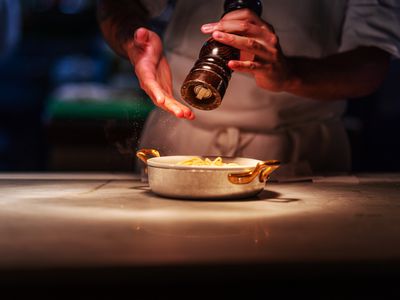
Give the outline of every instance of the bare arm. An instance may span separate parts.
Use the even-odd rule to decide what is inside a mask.
[[[289,92],[301,96],[324,100],[331,100],[362,97],[374,92],[380,85],[384,79],[389,66],[390,58],[389,53],[374,47],[361,47],[351,51],[329,56],[323,59],[295,58],[288,59],[292,68],[293,74],[286,89]]]
[[[133,66],[141,87],[148,95],[154,104],[179,118],[194,119],[194,115],[190,109],[178,101],[173,97],[172,86],[172,76],[168,62],[163,52],[163,46],[160,37],[154,32],[144,27],[150,18],[150,14],[139,0],[98,0],[98,17],[101,29],[104,37],[110,46],[115,52],[129,60]]]

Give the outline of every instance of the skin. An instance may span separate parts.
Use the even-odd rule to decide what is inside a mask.
[[[154,104],[180,118],[185,118],[190,120],[194,119],[194,114],[189,108],[178,101],[173,97],[172,86],[172,77],[170,68],[167,60],[164,54],[161,40],[157,34],[144,28],[139,28],[135,33],[133,41],[129,42],[124,45],[124,50],[135,69],[135,72],[139,80],[141,88],[147,93],[152,100]]]
[[[232,46],[241,50],[240,60],[229,61],[228,65],[232,70],[249,74],[254,77],[256,83],[260,88],[275,92],[286,92],[305,97],[323,101],[332,101],[341,99],[362,97],[371,93],[377,89],[385,77],[389,65],[390,57],[388,53],[375,47],[360,47],[354,50],[318,59],[302,57],[286,57],[282,51],[279,42],[279,37],[275,34],[272,26],[247,9],[243,9],[231,12],[215,23],[205,24],[200,28],[202,32],[225,44]],[[163,47],[160,37],[154,32],[141,26],[135,31],[120,31],[125,28],[123,23],[118,21],[118,10],[114,8],[114,14],[99,20],[104,35],[111,47],[119,54],[129,59],[133,66],[142,88],[149,96],[154,104],[179,118],[193,120],[195,116],[191,110],[173,97],[172,90],[172,77],[169,65],[163,51]]]
[[[241,50],[241,61],[229,61],[228,66],[238,72],[245,72],[251,74],[260,88],[275,92],[286,92],[301,96],[318,100],[337,100],[345,98],[353,98],[368,95],[377,89],[385,77],[389,65],[390,57],[388,53],[375,47],[360,47],[354,50],[329,56],[321,59],[314,59],[302,57],[286,57],[281,50],[278,37],[273,31],[273,27],[248,10],[239,10],[229,13],[217,23],[206,24],[201,27],[203,33],[212,34],[213,38],[225,44],[232,46]]]

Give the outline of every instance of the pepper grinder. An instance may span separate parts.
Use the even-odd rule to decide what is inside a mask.
[[[240,50],[218,42],[211,37],[205,42],[200,51],[198,59],[187,76],[181,88],[181,96],[189,105],[202,110],[212,110],[218,107],[221,103],[223,98],[233,71],[226,64],[231,60],[238,60],[240,57]],[[226,0],[224,3],[224,12],[223,16],[228,13],[235,10],[245,8],[250,9],[260,16],[262,12],[262,4],[260,0]]]

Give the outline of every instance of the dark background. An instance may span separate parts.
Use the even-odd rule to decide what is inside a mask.
[[[89,0],[21,0],[22,25],[21,36],[17,45],[7,56],[0,59],[0,171],[134,171],[136,163],[134,154],[143,123],[152,106],[140,89],[129,64],[112,53],[105,44],[100,34],[95,13],[95,1]],[[385,172],[400,171],[400,145],[398,141],[400,126],[400,60],[393,60],[386,80],[378,91],[368,97],[350,100],[344,119],[353,149],[353,172]],[[151,24],[161,34],[168,18],[169,10]]]

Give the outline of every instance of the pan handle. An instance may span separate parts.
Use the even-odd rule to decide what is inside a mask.
[[[136,152],[136,156],[143,162],[147,165],[147,160],[152,157],[160,157],[160,152],[154,149],[142,149]]]
[[[258,176],[260,182],[264,182],[268,180],[271,173],[277,169],[280,165],[280,161],[276,160],[269,160],[257,164],[257,166],[252,170],[245,172],[242,173],[228,174],[228,179],[231,183],[236,184],[247,184],[251,182]]]

